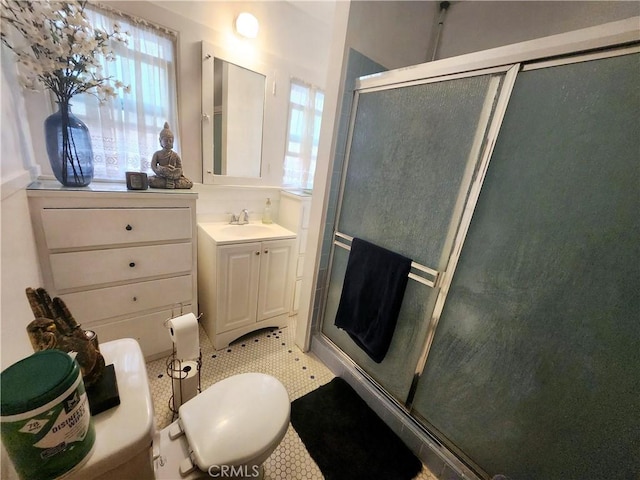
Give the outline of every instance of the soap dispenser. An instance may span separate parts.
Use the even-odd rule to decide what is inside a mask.
[[[271,210],[271,203],[270,198],[267,198],[267,199],[262,218],[262,223],[266,224],[270,224],[272,223]]]

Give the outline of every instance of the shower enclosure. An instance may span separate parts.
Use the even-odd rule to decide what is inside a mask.
[[[483,479],[501,473],[516,479],[636,478],[640,467],[639,433],[640,429],[640,201],[640,58],[638,18],[587,30],[556,43],[533,42],[360,78],[355,89],[328,268],[318,339],[342,354],[394,404]],[[412,270],[391,346],[383,362],[375,363],[334,323],[352,238],[361,238],[413,259]]]

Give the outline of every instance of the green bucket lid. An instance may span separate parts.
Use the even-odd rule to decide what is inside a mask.
[[[63,351],[52,349],[37,352],[30,356],[21,360],[4,370],[0,375],[0,415],[5,416],[23,413],[44,405],[58,397],[71,387],[79,374],[79,368],[75,360]]]

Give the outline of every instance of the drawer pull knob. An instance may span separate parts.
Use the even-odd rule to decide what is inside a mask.
[[[269,254],[267,253],[270,251],[266,250],[264,252],[265,254]]]
[[[131,231],[133,227],[129,224],[127,224],[125,228],[127,231]]]
[[[135,302],[137,301],[137,297],[135,296],[131,299]]]
[[[129,265],[131,268],[135,267],[135,262],[130,262]]]
[[[260,251],[256,251],[255,254],[255,255],[259,256],[260,255]]]

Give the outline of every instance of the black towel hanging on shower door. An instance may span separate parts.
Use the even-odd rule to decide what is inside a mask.
[[[351,245],[341,296],[335,321],[336,326],[345,330],[356,344],[361,348],[377,363],[382,362],[389,348],[397,321],[408,279],[412,260],[401,255],[358,238],[354,238]]]

